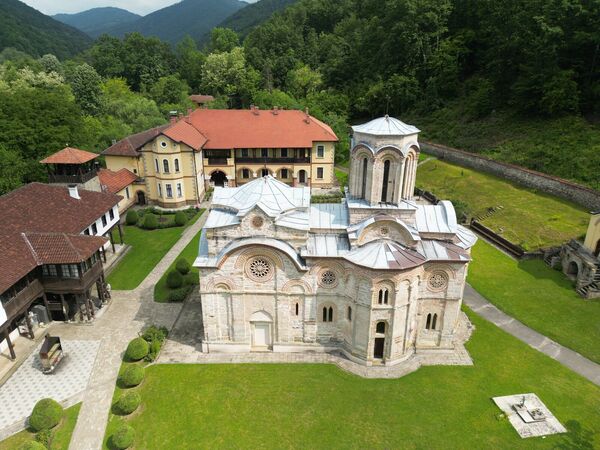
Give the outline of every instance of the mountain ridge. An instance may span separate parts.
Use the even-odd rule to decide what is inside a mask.
[[[51,16],[54,19],[78,29],[83,32],[94,38],[99,36],[107,29],[133,22],[143,17],[142,16],[121,8],[113,7],[99,7],[72,14],[58,14]]]

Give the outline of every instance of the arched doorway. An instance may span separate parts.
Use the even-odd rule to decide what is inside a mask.
[[[272,325],[273,321],[271,315],[264,311],[257,311],[250,317],[251,333],[252,333],[251,340],[251,345],[253,349],[262,350],[271,348],[272,344]]]
[[[576,262],[574,261],[572,261],[568,264],[567,269],[567,275],[569,275],[576,278],[578,274],[579,270],[579,268]]]
[[[383,322],[377,322],[376,326],[374,344],[373,357],[376,359],[383,359],[384,357],[385,343],[386,323],[382,321]]]
[[[137,191],[136,195],[137,197],[137,204],[141,205],[145,205],[146,203],[145,193],[142,191]]]
[[[304,170],[300,170],[298,176],[300,185],[301,184],[306,184],[306,171]]]
[[[223,187],[227,181],[227,177],[225,173],[221,171],[216,171],[211,174],[211,176],[210,181],[215,185],[213,186]]]

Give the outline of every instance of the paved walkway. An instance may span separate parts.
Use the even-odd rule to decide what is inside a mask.
[[[464,298],[464,303],[479,315],[530,346],[552,358],[599,386],[600,386],[600,365],[565,347],[526,326],[517,320],[501,311],[475,290],[474,288],[467,284],[465,287]]]
[[[88,388],[83,398],[83,402],[69,448],[71,450],[101,450],[107,424],[116,382],[124,351],[129,341],[138,335],[142,329],[152,324],[161,325],[171,328],[175,322],[182,308],[182,304],[164,303],[157,303],[153,301],[154,286],[180,253],[201,230],[208,214],[205,213],[198,221],[188,227],[177,242],[134,291],[113,291],[111,303],[103,315],[90,325],[79,327],[63,324],[56,326],[57,333],[67,339],[72,335],[77,335],[79,339],[100,339],[101,343]]]

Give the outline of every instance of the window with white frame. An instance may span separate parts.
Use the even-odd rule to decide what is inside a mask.
[[[109,210],[109,214],[110,220],[114,220],[115,217],[114,208],[111,208],[111,210]]]
[[[162,194],[162,185],[159,183],[157,183],[158,193],[159,197],[163,198],[161,197],[163,196]]]
[[[130,197],[129,187],[126,187],[125,191],[126,195],[126,198],[129,199]]]
[[[166,192],[166,197],[168,198],[172,198],[173,196],[172,188],[171,184],[168,184],[168,182],[165,186]]]
[[[319,158],[323,158],[324,156],[324,147],[323,145],[319,145],[318,147],[317,145],[317,157]]]
[[[164,173],[169,173],[169,161],[167,159],[163,159],[163,169]]]
[[[174,164],[175,172],[180,172],[180,170],[179,159],[177,158],[174,159]]]
[[[177,183],[176,187],[177,191],[177,197],[179,198],[183,197],[182,189],[182,185],[181,183]]]
[[[317,170],[317,179],[323,179],[324,175],[324,169],[322,167],[318,167]]]

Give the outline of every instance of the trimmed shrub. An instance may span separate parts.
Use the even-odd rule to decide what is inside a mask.
[[[128,345],[126,352],[126,357],[130,360],[134,361],[138,361],[145,357],[149,351],[149,347],[147,342],[143,338],[139,337],[132,340]]]
[[[53,431],[49,429],[45,429],[38,432],[35,437],[35,441],[39,443],[44,445],[44,447],[49,449],[50,448],[53,437]]]
[[[130,426],[126,424],[122,424],[111,437],[112,445],[116,448],[120,450],[124,450],[132,446],[135,438],[135,430]]]
[[[120,378],[121,382],[124,387],[134,387],[139,385],[142,381],[144,377],[144,368],[138,365],[131,365],[125,369]]]
[[[126,224],[129,225],[135,225],[137,224],[139,220],[139,216],[136,210],[129,210],[126,215]]]
[[[46,446],[39,442],[33,441],[29,441],[24,443],[19,447],[18,446],[18,450],[46,450],[47,448]]]
[[[179,302],[183,302],[191,292],[193,288],[192,286],[185,286],[180,288],[172,290],[169,292],[167,298],[168,302],[172,302],[176,303]]]
[[[199,283],[199,277],[197,273],[196,273],[191,272],[184,276],[184,286],[190,285],[191,286],[198,285]]]
[[[185,275],[189,273],[191,269],[191,265],[186,259],[182,258],[180,258],[176,263],[176,267],[177,271],[183,275]]]
[[[123,394],[118,400],[115,405],[118,413],[124,415],[128,415],[134,412],[139,406],[141,402],[140,394],[134,391],[130,391]]]
[[[176,226],[183,226],[187,223],[188,219],[187,214],[183,211],[177,211],[175,214],[175,218],[174,218]]]
[[[142,223],[142,228],[150,230],[153,230],[157,228],[159,224],[158,225],[158,220],[156,215],[152,213],[147,213],[146,215],[145,213]]]
[[[162,346],[162,342],[158,340],[153,340],[150,344],[150,349],[148,355],[146,355],[145,360],[145,361],[149,362],[153,362],[155,360],[159,353]]]
[[[34,431],[39,431],[53,428],[59,423],[63,416],[63,409],[59,403],[52,399],[48,398],[38,401],[34,407],[28,423]]]
[[[176,270],[172,270],[172,271],[168,273],[166,282],[167,286],[171,289],[176,289],[180,288],[183,284],[183,278],[182,274],[178,271]]]
[[[163,326],[159,327],[152,325],[143,331],[142,338],[150,343],[156,340],[160,342],[164,341],[168,335],[168,331],[166,327]]]

